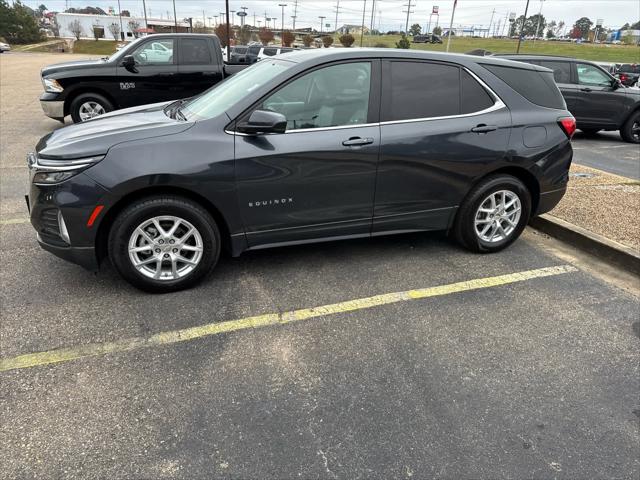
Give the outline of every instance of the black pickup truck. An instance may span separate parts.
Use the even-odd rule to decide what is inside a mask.
[[[40,98],[42,109],[47,116],[62,121],[66,115],[71,115],[74,122],[80,122],[114,110],[165,101],[191,97],[200,93],[248,65],[228,65],[224,63],[219,39],[215,35],[193,34],[155,34],[137,39],[108,58],[55,64],[44,68],[41,73],[42,81],[45,91]]]

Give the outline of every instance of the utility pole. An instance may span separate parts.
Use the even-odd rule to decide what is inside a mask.
[[[412,7],[416,5],[414,4],[413,3],[412,5],[411,0],[408,2],[410,3],[403,5],[407,7],[407,11],[406,12],[407,14],[405,28],[405,34],[408,34],[408,28],[410,13],[414,13],[411,10]]]
[[[370,30],[370,34],[371,36],[374,29],[374,25],[375,9],[376,0],[373,0],[372,3],[371,22]]]
[[[537,38],[540,27],[541,21],[541,14],[544,0],[540,0],[540,7],[538,15],[538,20],[536,30],[534,37],[533,44],[535,45],[536,38]]]
[[[527,16],[529,4],[530,0],[527,0],[525,11],[523,18],[522,25],[520,31],[517,47],[517,49],[516,53],[519,54],[522,39],[524,27]]]
[[[120,4],[120,0],[118,0],[118,7],[119,13],[120,27],[121,39],[124,40],[124,33],[122,21],[122,17]]]
[[[339,1],[341,0],[337,0],[337,2],[335,8],[335,19],[334,30],[335,34],[337,34],[338,28],[338,21],[339,5]]]
[[[491,34],[490,30],[493,23],[494,16],[496,12],[495,8],[494,7],[491,18],[489,25],[489,27],[487,31],[487,36],[490,36]]]
[[[283,37],[284,29],[284,7],[288,6],[286,5],[288,4],[280,3],[282,4],[278,4],[281,8],[282,12],[281,21],[281,45],[284,46],[284,41]]]
[[[361,26],[360,45],[361,48],[363,45],[364,26],[366,11],[366,1],[368,0],[364,0],[363,10],[363,14]]]
[[[177,34],[178,30],[177,20],[176,9],[175,0],[173,0],[174,19],[175,34],[176,32]]]
[[[227,54],[227,61],[231,61],[231,56],[230,35],[229,13],[229,0],[225,0],[225,4],[226,24],[226,32]]]
[[[293,21],[293,24],[292,27],[294,33],[296,28],[295,25],[297,16],[298,0],[294,0],[294,8],[292,17],[291,17]]]
[[[504,29],[508,23],[508,19],[509,13],[508,11],[505,15],[505,18],[502,31],[501,32],[501,36],[504,36]]]
[[[147,15],[146,4],[146,0],[143,0],[143,7],[145,22],[145,29],[148,29]]]
[[[321,20],[320,28],[320,32],[321,34],[323,33],[323,29],[324,19],[327,17],[325,16],[321,16],[317,17]]]
[[[450,22],[450,27],[449,27],[447,43],[446,52],[449,52],[452,29],[456,6],[457,6],[457,0],[454,0],[453,9]]]

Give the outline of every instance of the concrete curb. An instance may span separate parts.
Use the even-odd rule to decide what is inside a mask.
[[[561,219],[548,214],[544,214],[534,218],[530,222],[530,226],[553,237],[566,242],[582,250],[595,255],[602,259],[640,277],[640,254],[631,248]]]

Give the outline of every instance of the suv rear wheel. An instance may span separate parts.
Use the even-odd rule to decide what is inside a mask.
[[[526,186],[518,179],[512,176],[500,174],[488,177],[480,182],[468,195],[462,204],[458,212],[452,233],[454,238],[461,244],[470,250],[477,252],[486,253],[496,252],[505,248],[518,238],[528,222],[531,211],[531,196]]]
[[[627,142],[636,143],[640,143],[640,110],[638,110],[633,113],[620,130],[621,137]]]
[[[94,93],[79,94],[72,102],[69,109],[74,123],[80,123],[104,114],[114,110],[114,107],[110,101],[102,95]]]
[[[177,196],[155,196],[136,201],[126,208],[119,214],[111,228],[108,239],[108,250],[109,256],[117,271],[130,283],[136,287],[149,292],[160,293],[175,291],[193,286],[210,273],[217,263],[220,253],[220,236],[218,228],[214,220],[207,211],[192,201]]]

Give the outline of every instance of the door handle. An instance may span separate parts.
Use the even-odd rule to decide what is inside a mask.
[[[592,89],[587,87],[585,88],[581,88],[580,91],[587,92],[591,92],[592,90]]]
[[[373,138],[352,137],[342,142],[343,145],[352,147],[355,146],[361,146],[371,144],[375,141],[374,140]]]
[[[486,133],[497,130],[499,128],[497,127],[498,126],[481,124],[474,127],[471,130],[471,132],[477,133],[479,134]]]
[[[203,72],[202,75],[205,76],[213,76],[217,75],[217,72]]]
[[[169,77],[174,75],[174,73],[160,73],[159,72],[158,77]]]

